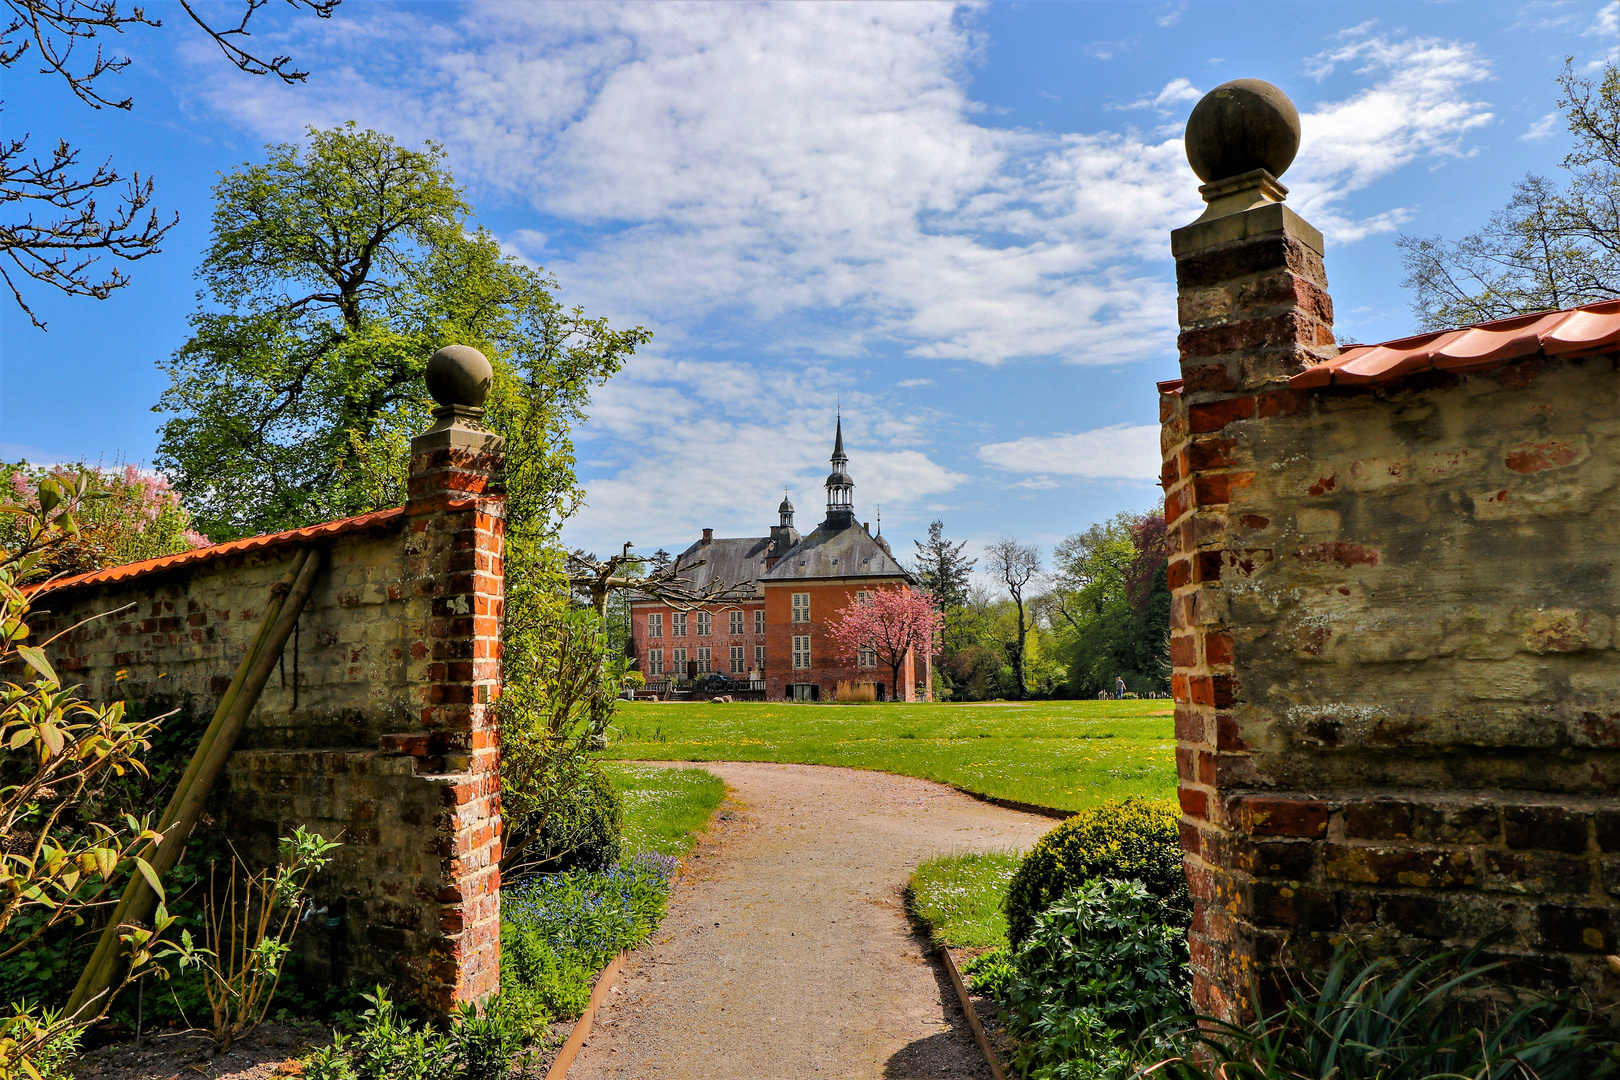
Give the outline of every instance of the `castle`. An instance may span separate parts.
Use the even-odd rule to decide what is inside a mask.
[[[931,657],[907,655],[898,688],[884,684],[889,672],[868,649],[847,656],[827,630],[844,608],[879,588],[912,588],[916,581],[896,559],[884,537],[856,519],[840,418],[837,422],[827,490],[826,517],[810,534],[801,536],[793,525],[794,508],[785,496],[778,508],[779,522],[763,537],[715,538],[710,528],[678,557],[680,566],[702,563],[685,576],[696,591],[716,582],[725,583],[730,601],[683,610],[644,596],[630,601],[632,654],[650,683],[696,679],[713,673],[762,685],[769,700],[832,701],[840,684],[872,684],[877,700],[917,700],[918,694],[931,701]]]

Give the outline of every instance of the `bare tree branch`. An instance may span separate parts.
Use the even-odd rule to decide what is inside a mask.
[[[631,554],[633,543],[626,541],[621,553],[601,562],[581,551],[570,553],[566,562],[570,584],[588,595],[598,616],[604,616],[609,595],[614,591],[628,590],[640,592],[678,610],[690,610],[709,605],[719,605],[722,609],[734,607],[753,597],[717,578],[700,588],[693,587],[687,575],[706,564],[705,560],[682,562],[678,559],[662,566],[655,566],[650,573],[637,573],[645,564],[643,559]]]
[[[9,262],[0,271],[16,303],[41,330],[46,328],[18,288],[25,278],[56,288],[69,295],[104,299],[129,281],[116,267],[104,275],[91,269],[106,254],[131,262],[160,251],[159,242],[178,217],[162,223],[150,207],[154,184],[133,173],[127,181],[107,161],[87,176],[78,171],[78,151],[60,140],[47,163],[28,153],[28,134],[0,142],[0,203],[18,203],[0,229],[0,250]],[[96,84],[102,75],[121,73],[130,63],[129,55],[107,55],[97,39],[104,32],[123,34],[131,26],[159,28],[163,23],[137,6],[120,11],[118,0],[0,0],[10,14],[0,35],[0,66],[8,69],[27,56],[39,56],[39,74],[60,76],[74,95],[93,108],[132,109],[133,99],[108,96]],[[271,0],[244,0],[237,25],[216,29],[194,9],[190,0],[180,2],[190,19],[216,42],[231,64],[247,74],[274,76],[289,84],[303,81],[308,74],[291,66],[291,57],[277,55],[265,60],[244,48],[250,19]],[[285,0],[291,6],[328,19],[341,0]],[[109,214],[101,214],[94,193],[127,184]]]

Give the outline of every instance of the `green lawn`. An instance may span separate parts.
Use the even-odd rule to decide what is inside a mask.
[[[1008,920],[1002,908],[1010,881],[1024,857],[1021,851],[995,851],[940,856],[923,862],[910,879],[911,904],[918,915],[927,923],[936,942],[955,948],[978,949],[1008,944]]]
[[[1176,786],[1172,708],[1167,700],[966,704],[911,704],[824,705],[777,703],[619,703],[606,755],[613,758],[702,761],[729,760],[824,764],[880,770],[944,782],[972,792],[1062,809],[1079,809],[1103,800],[1137,794],[1170,798]]]
[[[692,846],[696,835],[706,826],[710,817],[725,796],[725,786],[719,778],[700,768],[679,769],[610,762],[606,767],[615,791],[619,794],[623,810],[622,833],[626,858],[643,851],[682,857]]]

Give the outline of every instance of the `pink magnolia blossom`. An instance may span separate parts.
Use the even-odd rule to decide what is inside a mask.
[[[931,650],[943,624],[943,618],[931,596],[925,591],[900,586],[879,589],[869,599],[853,601],[839,612],[827,629],[830,635],[852,659],[864,648],[872,649],[879,661],[891,669],[894,687],[899,697],[900,670],[909,651]]]

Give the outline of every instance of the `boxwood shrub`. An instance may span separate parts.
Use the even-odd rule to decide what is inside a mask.
[[[1041,839],[1021,864],[1011,881],[1006,903],[1010,942],[1016,947],[1030,934],[1037,916],[1072,889],[1098,878],[1140,881],[1150,894],[1164,901],[1168,915],[1183,930],[1190,920],[1191,906],[1185,879],[1179,835],[1179,812],[1171,802],[1132,797],[1102,804],[1075,814]]]

